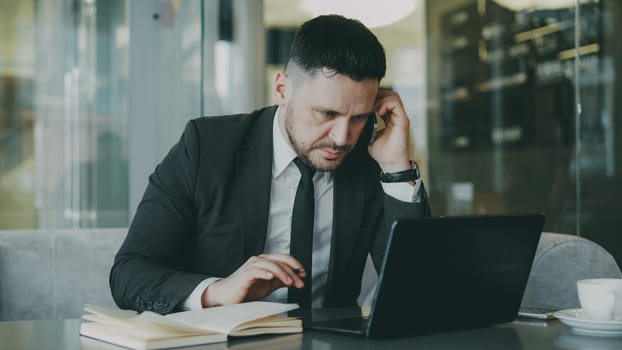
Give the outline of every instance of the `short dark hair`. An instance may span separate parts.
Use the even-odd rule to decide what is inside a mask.
[[[288,63],[293,62],[306,72],[312,75],[316,74],[319,69],[326,67],[334,70],[338,73],[346,75],[354,80],[359,81],[366,79],[375,79],[379,81],[384,77],[386,68],[386,61],[384,49],[374,34],[358,20],[351,19],[338,15],[322,15],[307,21],[298,29],[293,39],[289,52]]]

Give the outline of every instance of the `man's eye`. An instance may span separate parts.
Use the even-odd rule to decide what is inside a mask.
[[[320,112],[323,117],[329,118],[333,118],[337,115],[336,112],[332,111],[322,111]]]
[[[367,115],[358,115],[353,117],[354,121],[359,122],[365,120],[370,116]]]

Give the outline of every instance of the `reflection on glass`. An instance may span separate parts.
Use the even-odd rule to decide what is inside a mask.
[[[13,1],[0,3],[0,20],[5,30],[1,30],[1,43],[10,50],[3,50],[0,62],[2,100],[0,131],[0,229],[84,227],[118,227],[127,225],[127,93],[126,89],[128,34],[125,12],[125,1],[115,0],[103,2],[58,0],[49,2]]]
[[[615,62],[606,50],[614,18],[619,16],[619,4],[611,1],[582,1],[577,9],[574,1],[529,1],[521,2],[481,0],[428,2],[430,82],[430,95],[440,103],[430,113],[430,135],[439,135],[430,141],[430,169],[432,201],[436,213],[465,214],[544,212],[548,218],[544,230],[567,233],[580,233],[602,244],[621,259],[620,243],[610,238],[618,207],[607,192],[617,187],[614,119]],[[469,183],[473,194],[466,204],[463,188]]]
[[[0,2],[0,229],[9,229],[33,226],[36,220],[34,205],[34,197],[33,126],[35,117],[34,110],[34,71],[33,67],[35,46],[33,41],[34,3],[29,1],[17,2]]]
[[[554,343],[557,346],[562,349],[575,350],[613,350],[622,348],[622,339],[618,336],[607,336],[605,337],[601,336],[585,335],[577,334],[568,328],[555,336]]]

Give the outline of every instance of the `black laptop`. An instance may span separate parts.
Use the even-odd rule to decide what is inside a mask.
[[[431,217],[416,219],[398,220],[392,225],[386,253],[379,275],[379,279],[368,317],[314,320],[304,323],[304,329],[335,332],[372,338],[391,338],[478,327],[512,321],[517,315],[544,223],[544,215],[511,215],[452,217]]]

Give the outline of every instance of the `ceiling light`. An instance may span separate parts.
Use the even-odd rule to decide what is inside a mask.
[[[533,10],[546,9],[550,9],[571,8],[575,6],[577,0],[523,0],[519,1],[513,0],[495,0],[498,4],[514,11]]]
[[[313,16],[331,14],[338,14],[350,18],[357,19],[370,28],[383,26],[394,23],[404,18],[413,12],[415,8],[415,0],[316,0],[302,0],[302,8]]]

